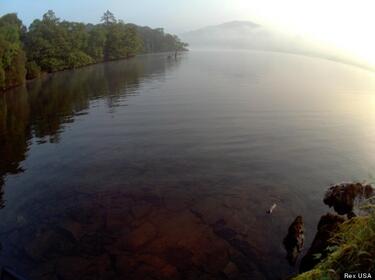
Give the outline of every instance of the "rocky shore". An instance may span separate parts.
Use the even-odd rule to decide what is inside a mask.
[[[306,253],[301,259],[299,266],[301,274],[292,279],[298,280],[311,279],[341,279],[344,272],[373,273],[375,276],[375,246],[373,241],[375,237],[375,216],[373,198],[375,194],[375,190],[370,184],[358,183],[343,183],[330,186],[325,195],[323,202],[327,205],[335,210],[336,214],[328,213],[322,216],[318,224],[317,232],[311,246]],[[302,217],[297,217],[289,229],[288,234],[285,240],[293,240],[284,243],[287,253],[287,259],[291,264],[295,264],[297,258],[302,249],[298,242],[302,237],[300,232],[290,230],[295,227],[296,220],[302,221]]]

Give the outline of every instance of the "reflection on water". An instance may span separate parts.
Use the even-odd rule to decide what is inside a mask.
[[[4,207],[3,194],[4,175],[9,174],[15,174],[24,170],[19,165],[25,158],[25,154],[27,151],[27,143],[30,138],[30,132],[28,115],[29,115],[27,103],[27,97],[24,93],[22,96],[10,95],[5,94],[0,97],[0,202],[1,207]]]
[[[46,142],[53,143],[58,143],[65,124],[74,122],[74,116],[85,115],[91,101],[100,98],[105,99],[110,108],[115,107],[120,99],[124,99],[127,95],[135,93],[141,79],[160,73],[164,73],[165,69],[178,64],[178,60],[163,61],[161,57],[152,59],[152,64],[149,58],[144,57],[141,63],[131,60],[125,63],[117,62],[98,65],[79,70],[73,73],[69,71],[32,82],[27,87],[14,89],[0,96],[0,153],[1,157],[0,166],[0,187],[4,184],[4,175],[9,174],[14,174],[25,171],[19,165],[25,158],[31,138],[36,138],[39,145]]]
[[[375,167],[375,159],[370,151],[375,151],[375,114],[371,107],[374,102],[375,80],[372,74],[350,67],[320,60],[289,55],[251,52],[192,53],[170,61],[164,55],[143,56],[126,61],[113,62],[55,74],[0,95],[0,166],[1,204],[6,206],[0,212],[0,240],[3,246],[0,261],[33,279],[278,279],[296,271],[287,262],[282,242],[291,220],[298,215],[303,216],[306,230],[306,248],[314,235],[318,216],[327,210],[321,202],[327,184],[343,180],[364,179]],[[278,205],[271,215],[265,213],[274,202]]]

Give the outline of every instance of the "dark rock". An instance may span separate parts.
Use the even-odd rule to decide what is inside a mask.
[[[229,261],[223,270],[224,275],[225,273],[226,278],[231,279],[238,279],[239,273],[240,273],[236,264],[230,261],[230,263]]]
[[[287,252],[287,257],[286,257],[290,265],[295,265],[297,259],[300,254],[304,244],[304,225],[302,216],[297,216],[293,222],[289,227],[287,236],[284,238],[283,243]]]
[[[323,202],[330,207],[333,207],[336,212],[341,215],[348,215],[349,218],[355,216],[353,209],[354,203],[356,199],[366,199],[370,197],[375,193],[373,188],[370,184],[354,183],[341,183],[343,184],[332,185],[328,190],[325,195]]]
[[[226,225],[226,222],[222,219],[221,219],[217,221],[211,226],[213,230],[213,231],[217,236],[221,238],[227,242],[234,248],[243,254],[248,257],[256,258],[256,256],[255,249],[245,240],[238,237],[239,234],[234,230]]]
[[[235,255],[231,255],[230,259],[236,266],[240,274],[237,279],[261,279],[263,276],[268,274],[268,272],[260,267],[259,263],[255,262],[259,258],[259,254],[253,246],[249,242],[244,239],[240,238],[240,234],[231,228],[228,227],[224,219],[218,219],[215,223],[211,225],[213,232],[219,237],[224,240],[234,249],[239,253]],[[226,278],[230,279],[228,271],[228,276],[224,270],[223,272]]]
[[[318,230],[316,235],[313,241],[311,246],[306,254],[302,259],[300,265],[300,272],[304,272],[309,270],[319,263],[321,259],[326,258],[327,254],[326,248],[329,246],[333,246],[335,244],[330,240],[338,230],[340,224],[346,220],[344,218],[333,214],[328,213],[322,216],[318,224]],[[321,256],[320,258],[316,258],[316,254],[320,254]]]
[[[193,261],[192,259],[193,255],[188,249],[184,248],[177,248],[170,247],[172,248],[168,248],[165,252],[165,256],[166,260],[180,271],[185,271],[191,269],[193,266]]]
[[[137,228],[132,232],[130,234],[128,240],[130,247],[133,250],[138,250],[140,247],[145,245],[156,238],[158,233],[155,227],[155,226],[148,222],[146,222]]]
[[[107,234],[103,232],[97,231],[99,232],[88,233],[82,236],[82,237],[79,241],[78,248],[79,246],[79,252],[82,256],[91,257],[103,255],[106,251],[106,246],[110,244],[111,244],[112,240],[110,236]]]
[[[38,230],[33,238],[30,242],[25,245],[24,250],[28,256],[33,260],[38,262],[44,260],[49,260],[56,257],[63,255],[71,255],[75,253],[76,241],[66,232],[58,228],[52,228],[42,228]]]

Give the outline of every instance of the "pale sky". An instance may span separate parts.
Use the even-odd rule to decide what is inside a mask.
[[[97,23],[103,11],[110,9],[118,18],[141,25],[148,25],[152,27],[164,27],[168,32],[179,33],[192,30],[209,25],[214,25],[235,20],[247,20],[285,30],[289,32],[305,35],[339,47],[357,56],[365,59],[375,66],[375,0],[234,0],[115,0],[4,0],[0,0],[0,13],[16,12],[27,26],[35,18],[40,18],[43,13],[49,9],[54,10],[59,17],[69,20]]]

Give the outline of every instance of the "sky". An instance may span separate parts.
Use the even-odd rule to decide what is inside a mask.
[[[375,65],[375,0],[135,0],[15,0],[0,0],[0,14],[11,12],[16,12],[26,25],[30,24],[33,19],[39,18],[49,9],[54,10],[58,17],[68,20],[97,23],[104,11],[108,9],[114,13],[116,17],[125,21],[153,27],[164,27],[166,31],[178,34],[206,26],[213,25],[235,20],[245,20],[272,27],[281,29],[288,32],[305,36],[336,46]]]

